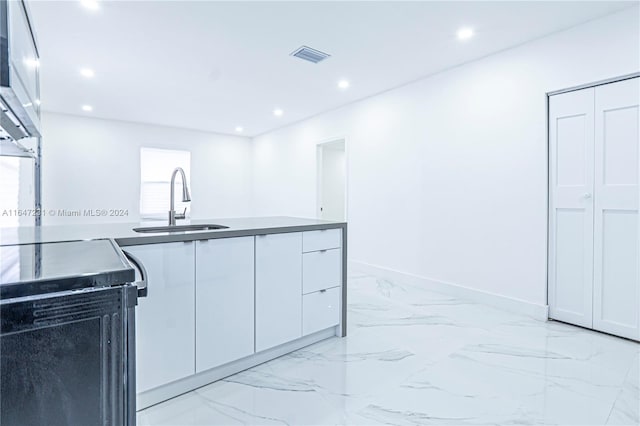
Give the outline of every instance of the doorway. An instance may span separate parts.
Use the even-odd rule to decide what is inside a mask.
[[[640,217],[638,213],[640,205],[640,113],[640,78],[634,76],[567,91],[549,94],[549,262],[548,297],[550,318],[640,341]]]
[[[345,139],[340,139],[323,143],[317,144],[317,218],[324,220],[337,221],[342,222],[346,221],[346,160]]]

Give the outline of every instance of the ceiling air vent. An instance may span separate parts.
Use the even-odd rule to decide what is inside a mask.
[[[314,63],[318,63],[322,61],[331,56],[331,55],[309,47],[307,46],[302,46],[291,53],[291,57],[292,56]]]

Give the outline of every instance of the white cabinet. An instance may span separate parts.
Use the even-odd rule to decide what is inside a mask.
[[[336,287],[326,290],[322,290],[312,293],[303,295],[303,335],[307,335],[339,324],[340,318],[340,307],[341,287]]]
[[[299,338],[302,334],[302,233],[283,233],[257,236],[255,243],[255,272],[256,328],[255,332],[256,346],[256,351],[261,351]]]
[[[550,100],[550,190],[549,302],[551,318],[569,322],[633,339],[640,340],[640,217],[638,213],[640,205],[640,132],[639,77],[622,81],[552,96]]]
[[[200,372],[254,354],[254,237],[241,237],[197,241],[196,246],[196,371]]]
[[[136,314],[136,333],[138,410],[162,401],[302,347],[340,333],[336,327],[341,324],[343,286],[342,229],[249,236],[215,238],[207,240],[130,246],[122,248],[139,260],[147,274],[148,296],[140,299]]]
[[[340,249],[332,249],[306,253],[303,254],[303,293],[305,294],[333,287],[340,286],[342,281],[342,254]]]
[[[308,252],[338,248],[341,247],[341,243],[342,229],[323,229],[325,230],[309,231],[303,232],[303,251]]]
[[[330,229],[317,231],[303,232],[303,335],[307,335],[338,325],[340,321],[341,295],[343,275],[342,254],[342,229]]]
[[[130,253],[139,260],[147,271],[148,297],[140,298],[136,313],[136,368],[137,392],[143,392],[191,375],[195,374],[195,283],[194,279],[195,253],[193,241],[124,247],[124,251]]]

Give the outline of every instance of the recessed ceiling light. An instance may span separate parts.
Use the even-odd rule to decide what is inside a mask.
[[[243,127],[239,126],[236,126],[235,129],[236,132],[243,132],[244,128],[243,130]]]
[[[345,79],[338,81],[338,87],[341,89],[346,89],[350,87],[350,82],[347,80],[343,80]]]
[[[471,28],[466,27],[468,28],[462,28],[458,30],[457,35],[458,39],[461,40],[466,40],[471,38],[474,34],[474,30]]]
[[[86,8],[91,10],[95,10],[99,9],[99,2],[96,0],[80,0],[81,5]]]
[[[93,107],[89,105],[83,105],[82,108],[83,111],[87,112],[91,112],[93,109]]]
[[[278,108],[277,108],[273,110],[273,114],[278,117],[283,115],[283,110]]]
[[[81,70],[80,68],[80,73],[83,77],[87,78],[91,78],[95,76],[95,71],[89,68],[82,68]]]

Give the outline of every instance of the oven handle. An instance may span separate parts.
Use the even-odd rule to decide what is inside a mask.
[[[139,270],[141,277],[141,281],[134,283],[138,288],[138,298],[147,297],[148,293],[148,284],[147,279],[148,275],[146,270],[142,262],[133,255],[127,251],[123,250],[123,252],[129,261]]]

